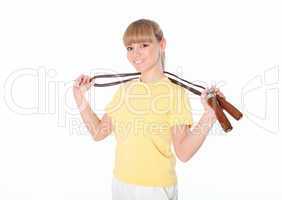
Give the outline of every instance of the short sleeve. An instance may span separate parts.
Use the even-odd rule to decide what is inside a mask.
[[[122,86],[119,86],[119,87],[115,92],[110,101],[106,104],[105,108],[105,112],[111,117],[113,117],[117,112],[117,111],[120,107],[122,102],[122,98],[123,92]]]
[[[171,128],[171,126],[180,125],[186,125],[184,124],[191,125],[192,127],[193,122],[192,111],[189,97],[188,92],[186,92],[184,88],[180,87],[177,87],[177,88],[172,96],[171,103],[171,107],[169,115],[169,124]]]

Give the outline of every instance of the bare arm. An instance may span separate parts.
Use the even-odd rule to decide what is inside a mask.
[[[201,100],[205,111],[196,125],[191,131],[188,125],[179,125],[171,127],[171,131],[174,149],[177,156],[182,162],[186,162],[196,153],[203,143],[204,142],[209,131],[212,126],[216,121],[216,116],[214,112],[211,107],[207,104],[206,99],[206,94],[207,90],[206,90],[202,93],[201,98]],[[224,98],[225,98],[223,94],[218,90],[220,89],[215,88],[216,93]]]
[[[89,77],[87,76],[81,75],[76,81],[74,84],[73,88],[73,92],[76,103],[80,112],[81,117],[92,137],[95,141],[99,141],[103,139],[109,135],[112,131],[112,127],[111,118],[105,113],[102,118],[103,119],[99,119],[97,115],[93,112],[84,94],[90,87]]]
[[[171,129],[172,136],[173,140],[174,149],[178,158],[183,162],[187,162],[198,150],[201,146],[205,140],[208,133],[210,129],[216,120],[213,115],[207,112],[205,112],[202,116],[197,124],[193,129],[192,132],[188,126],[189,125],[185,125],[173,126]]]

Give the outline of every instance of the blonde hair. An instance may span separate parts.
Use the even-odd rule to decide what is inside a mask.
[[[159,25],[159,24],[152,20],[146,19],[140,19],[138,20],[133,22],[129,25],[124,33],[123,38],[123,42],[125,46],[127,46],[133,43],[146,42],[151,42],[155,39],[159,42],[164,38],[163,33]],[[161,56],[161,62],[162,68],[164,71],[165,63],[165,53],[163,52]]]

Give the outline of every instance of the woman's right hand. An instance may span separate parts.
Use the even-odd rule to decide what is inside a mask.
[[[73,88],[73,93],[75,96],[75,97],[79,96],[83,96],[85,93],[91,86],[93,82],[94,81],[90,82],[90,79],[91,77],[87,75],[82,74],[74,81]]]

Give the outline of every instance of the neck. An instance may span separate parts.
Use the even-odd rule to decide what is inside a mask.
[[[138,79],[142,82],[148,83],[157,81],[165,76],[161,67],[159,66],[155,66],[148,70],[143,72],[141,72],[140,79]]]

